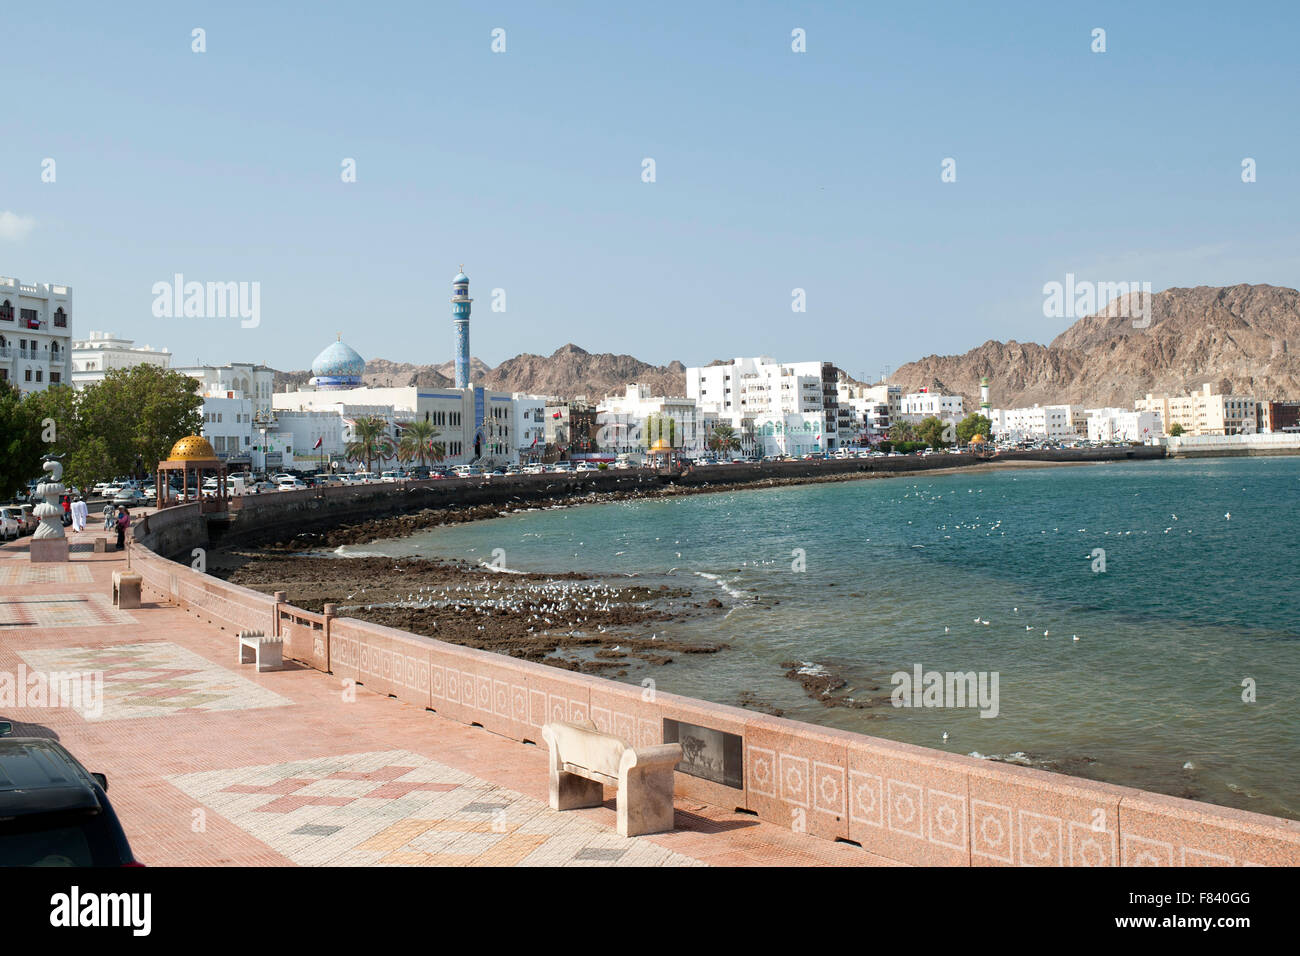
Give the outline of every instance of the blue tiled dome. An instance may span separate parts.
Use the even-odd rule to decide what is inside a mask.
[[[459,272],[453,280],[453,284],[468,283],[470,278],[462,272]]]
[[[315,359],[312,364],[313,377],[312,384],[324,388],[342,388],[357,387],[361,385],[365,364],[363,358],[354,350],[340,340],[327,346]]]

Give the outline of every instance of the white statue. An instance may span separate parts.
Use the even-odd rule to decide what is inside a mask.
[[[45,500],[33,509],[33,514],[41,521],[33,536],[35,540],[62,539],[65,535],[62,521],[63,513],[60,503],[60,498],[65,492],[65,486],[60,482],[63,470],[61,463],[53,458],[44,462],[42,469],[50,474],[51,481],[43,481],[37,486],[36,494]]]

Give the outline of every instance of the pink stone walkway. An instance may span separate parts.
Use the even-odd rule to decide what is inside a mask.
[[[236,665],[235,636],[172,605],[148,603],[141,610],[117,611],[111,604],[111,573],[126,566],[124,553],[92,554],[93,539],[104,533],[91,528],[74,537],[71,563],[30,565],[26,538],[0,547],[0,673],[71,671],[103,674],[102,702],[71,701],[72,706],[0,708],[20,735],[56,737],[91,770],[108,774],[111,798],[138,858],[149,865],[613,865],[854,866],[897,865],[854,846],[797,834],[746,814],[678,799],[675,832],[627,840],[617,836],[612,790],[603,808],[557,813],[547,808],[546,749],[523,744],[359,688],[349,701],[338,678],[303,667],[263,675]]]

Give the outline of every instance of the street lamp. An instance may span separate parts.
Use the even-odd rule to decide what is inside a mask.
[[[273,412],[263,408],[259,408],[253,418],[253,425],[259,432],[261,436],[261,442],[259,446],[262,455],[261,472],[268,473],[267,458],[267,434],[277,423]]]

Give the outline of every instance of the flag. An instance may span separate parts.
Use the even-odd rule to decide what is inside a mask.
[[[535,436],[530,446],[530,447],[534,447],[537,443],[538,440]]]
[[[556,411],[552,416],[553,419],[558,419],[562,417],[562,413],[560,411]]]
[[[317,438],[317,442],[313,445],[313,449],[318,449],[322,446],[323,442],[323,436]]]

